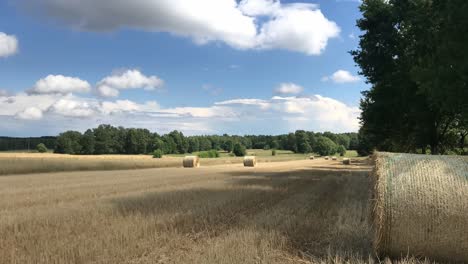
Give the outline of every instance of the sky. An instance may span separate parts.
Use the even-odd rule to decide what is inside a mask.
[[[355,23],[360,16],[358,0],[281,1],[277,0],[150,0],[123,1],[105,0],[0,0],[0,136],[35,136],[54,135],[67,130],[84,131],[102,124],[145,128],[163,134],[176,129],[188,135],[211,134],[281,134],[300,129],[322,132],[356,132],[359,128],[359,102],[361,91],[369,89],[348,51],[357,49],[360,33]]]

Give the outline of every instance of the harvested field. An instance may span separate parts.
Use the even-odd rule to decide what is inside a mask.
[[[42,154],[36,153],[0,153],[0,175],[36,173],[43,172],[85,171],[100,170],[125,170],[153,168],[182,167],[183,156],[179,157],[168,156],[161,159],[155,159],[148,155],[69,155],[46,153]],[[244,158],[240,157],[224,157],[213,159],[201,159],[201,166],[207,166],[223,164],[242,164]],[[300,158],[305,160],[305,157],[294,155],[284,155],[282,156],[259,157],[258,162],[271,162],[288,161]]]
[[[361,162],[346,166],[337,161],[326,161],[321,159],[262,164],[255,168],[244,168],[242,164],[214,166],[190,170],[179,168],[168,168],[122,171],[67,172],[47,174],[15,175],[0,177],[0,263],[373,263],[377,262],[372,251],[371,234],[369,222],[369,187],[368,174],[371,168]],[[411,259],[399,263],[422,263]]]

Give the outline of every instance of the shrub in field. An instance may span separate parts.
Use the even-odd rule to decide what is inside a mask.
[[[244,156],[247,154],[246,149],[242,144],[238,143],[236,143],[233,148],[233,152],[235,156],[239,157]]]
[[[330,139],[326,137],[320,136],[321,137],[317,137],[316,140],[314,147],[314,152],[320,154],[321,156],[332,155],[336,153],[337,147],[335,143]]]
[[[344,156],[346,153],[346,149],[343,145],[339,145],[337,149],[337,153],[341,154],[340,155],[340,156]]]
[[[237,143],[234,145],[233,152],[234,154],[239,157],[240,156],[245,156],[246,152],[246,147],[239,143]]]
[[[36,146],[36,150],[40,153],[46,153],[48,150],[46,146],[44,145],[46,144],[40,143]]]
[[[220,156],[218,151],[214,150],[210,150],[208,151],[203,151],[198,153],[198,156],[201,158],[218,158]]]
[[[163,151],[159,149],[158,149],[154,151],[153,154],[153,158],[162,158],[163,154]]]
[[[272,156],[276,156],[276,154],[277,154],[275,149],[273,149],[272,152]]]

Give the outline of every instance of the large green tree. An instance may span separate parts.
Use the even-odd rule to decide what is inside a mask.
[[[351,52],[355,61],[361,68],[361,72],[371,85],[371,89],[363,93],[364,97],[361,102],[360,152],[365,153],[374,148],[381,150],[412,152],[419,150],[425,152],[426,146],[430,146],[432,155],[447,151],[449,138],[454,130],[463,131],[463,121],[468,113],[466,79],[468,75],[468,54],[464,48],[467,44],[468,21],[464,15],[468,10],[467,2],[459,0],[364,0],[360,8],[364,17],[358,21],[357,25],[364,33],[360,38],[359,49]],[[459,133],[460,140],[464,133]]]

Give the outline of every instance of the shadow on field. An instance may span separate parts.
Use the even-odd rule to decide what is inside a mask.
[[[369,186],[366,169],[326,170],[319,168],[308,168],[304,169],[281,172],[243,171],[223,172],[228,176],[225,183],[210,188],[180,189],[172,191],[148,193],[140,196],[115,199],[111,201],[118,213],[125,217],[137,215],[154,217],[156,229],[181,233],[194,240],[214,238],[236,230],[255,230],[256,232],[280,234],[286,241],[285,250],[302,258],[311,259],[330,256],[340,256],[344,258],[359,257],[366,258],[371,252],[370,231],[368,219],[369,203]]]

